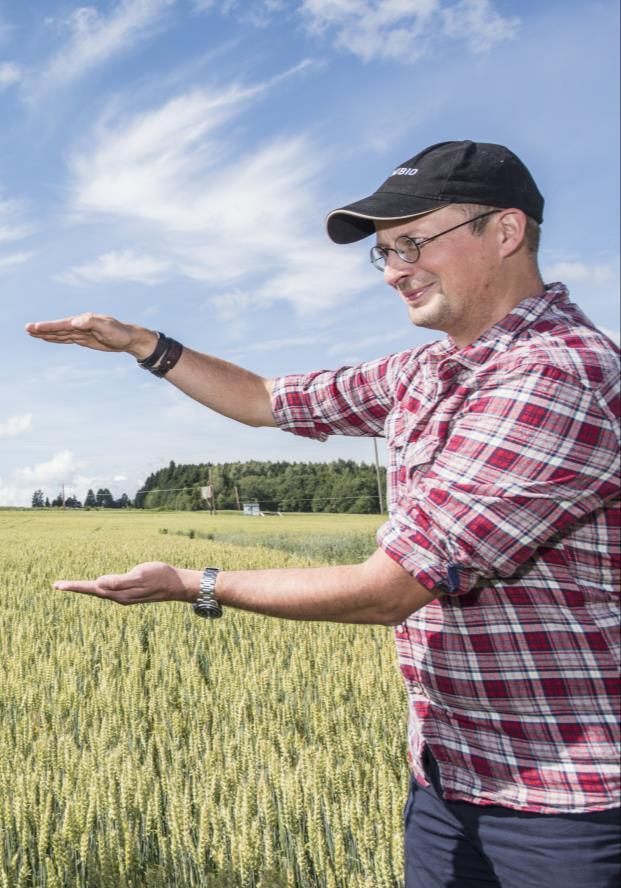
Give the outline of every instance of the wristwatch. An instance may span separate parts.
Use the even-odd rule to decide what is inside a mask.
[[[207,567],[204,571],[200,581],[198,597],[192,606],[196,615],[208,619],[221,617],[223,613],[223,609],[214,597],[215,586],[217,577],[219,572],[219,568]]]

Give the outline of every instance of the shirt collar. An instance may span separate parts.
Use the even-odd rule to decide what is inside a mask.
[[[495,352],[504,352],[515,339],[519,338],[522,332],[536,323],[553,305],[557,306],[569,304],[569,295],[566,286],[558,281],[545,286],[544,291],[536,296],[525,299],[516,305],[513,310],[497,323],[488,329],[474,342],[459,351],[449,338],[452,348],[452,357],[470,369],[487,362]]]

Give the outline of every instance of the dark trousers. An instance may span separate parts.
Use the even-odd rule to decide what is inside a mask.
[[[412,779],[404,813],[406,866],[406,888],[575,888],[618,888],[621,883],[620,848],[620,809],[582,814],[534,814],[497,806],[481,806],[465,802],[444,800],[436,762],[427,750],[425,766],[429,787],[422,788]]]

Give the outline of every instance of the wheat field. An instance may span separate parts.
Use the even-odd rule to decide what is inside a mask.
[[[0,883],[3,888],[155,888],[203,886],[207,888],[397,888],[402,885],[402,809],[407,787],[405,748],[406,705],[389,629],[280,621],[227,610],[224,619],[213,623],[196,619],[188,606],[175,603],[127,608],[51,589],[54,579],[83,578],[127,570],[139,561],[159,559],[197,569],[209,564],[234,569],[321,564],[321,551],[308,548],[311,540],[331,541],[330,557],[371,545],[379,516],[307,516],[261,519],[227,515],[121,512],[47,512],[0,510],[0,604],[2,619],[0,670]]]

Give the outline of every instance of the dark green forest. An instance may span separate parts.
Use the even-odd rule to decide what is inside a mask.
[[[212,501],[204,498],[201,489],[210,485],[213,496],[213,505],[217,509],[237,509],[243,503],[258,502],[262,511],[358,513],[380,513],[376,468],[372,465],[346,460],[339,460],[328,463],[298,463],[255,461],[215,464],[194,464],[178,465],[173,461],[166,467],[150,475],[136,496],[135,507],[148,509],[209,510],[212,506]],[[386,484],[386,470],[382,467],[380,471],[382,491]]]

